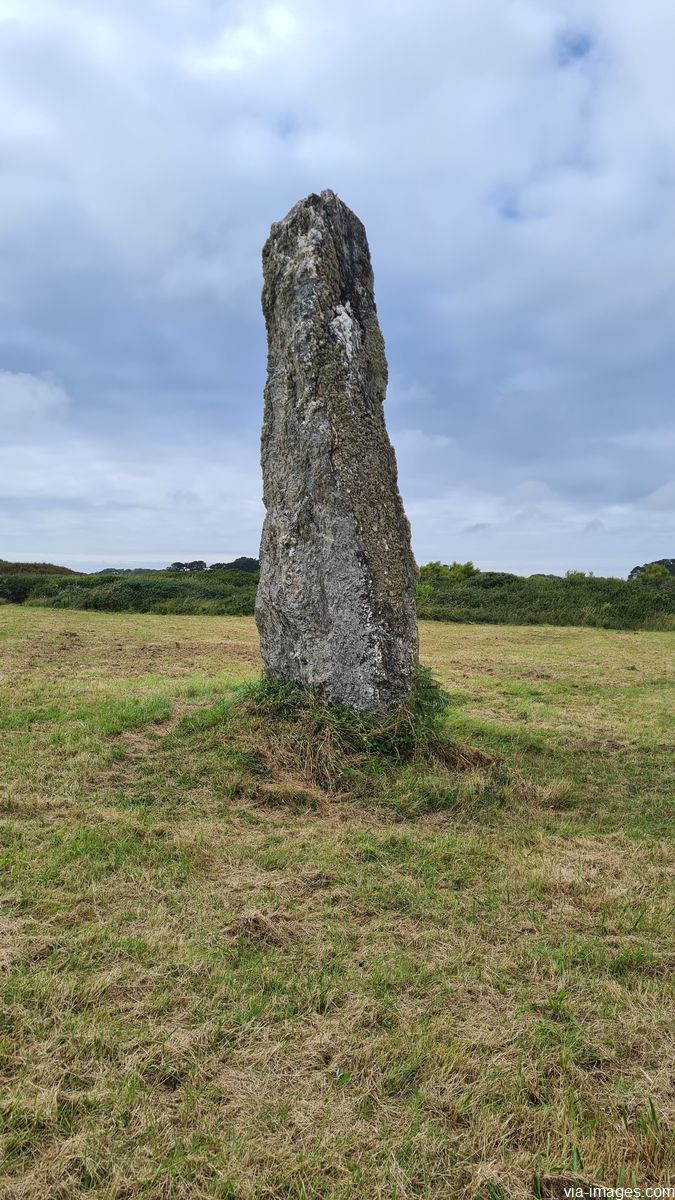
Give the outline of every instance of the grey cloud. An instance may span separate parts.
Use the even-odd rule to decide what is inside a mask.
[[[265,351],[259,304],[260,250],[270,223],[306,192],[333,185],[366,222],[374,259],[378,305],[391,367],[389,418],[419,558],[479,557],[470,540],[478,532],[485,565],[560,571],[574,565],[619,572],[668,550],[673,425],[675,236],[672,44],[675,12],[664,0],[529,0],[443,7],[429,0],[390,6],[352,0],[336,8],[300,0],[219,4],[123,0],[105,7],[78,0],[4,0],[0,7],[0,145],[5,166],[0,207],[0,413],[14,405],[0,450],[5,500],[0,516],[1,553],[89,558],[168,556],[255,551],[260,513],[257,445]],[[112,515],[90,513],[97,495]]]
[[[657,512],[662,512],[675,511],[675,479],[663,485],[642,499],[641,504],[644,508]]]

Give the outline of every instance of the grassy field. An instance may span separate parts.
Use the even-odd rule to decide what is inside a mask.
[[[674,634],[565,628],[422,624],[422,657],[454,696],[448,721],[459,744],[485,751],[487,765],[426,775],[408,766],[372,801],[328,794],[281,774],[264,736],[230,706],[236,687],[260,671],[251,618],[90,613],[9,606],[0,607],[0,804],[2,811],[0,1098],[2,1200],[86,1197],[91,1200],[363,1197],[503,1200],[560,1195],[574,1180],[643,1187],[673,1182],[673,944],[672,843]]]

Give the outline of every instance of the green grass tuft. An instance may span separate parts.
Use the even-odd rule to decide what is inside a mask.
[[[334,792],[345,791],[360,792],[365,784],[371,791],[384,777],[389,778],[394,767],[415,762],[457,764],[458,749],[448,738],[443,719],[451,704],[451,697],[435,679],[430,669],[418,666],[409,696],[403,704],[391,712],[362,713],[346,706],[326,704],[312,687],[263,675],[259,681],[243,686],[240,705],[244,713],[263,719],[266,737],[276,744],[279,760],[288,769],[295,769],[307,782]]]

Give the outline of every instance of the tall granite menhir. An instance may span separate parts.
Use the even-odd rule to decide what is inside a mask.
[[[373,278],[366,232],[358,217],[328,189],[298,202],[281,222],[274,224],[263,252],[264,285],[262,298],[268,338],[268,371],[262,439],[262,461],[266,514],[260,551],[261,575],[255,610],[263,659],[271,675],[313,685],[326,701],[364,710],[389,710],[402,702],[410,689],[419,649],[414,604],[416,569],[410,545],[410,531],[398,489],[395,456],[386,432],[383,409],[387,380],[386,358],[373,295]]]

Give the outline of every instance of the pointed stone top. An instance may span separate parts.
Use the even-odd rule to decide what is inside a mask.
[[[324,189],[319,193],[311,193],[294,204],[285,216],[271,225],[271,237],[275,236],[280,230],[294,224],[298,218],[302,218],[305,222],[316,218],[330,221],[331,215],[337,218],[338,214],[362,229],[362,224],[358,217],[332,189]]]

